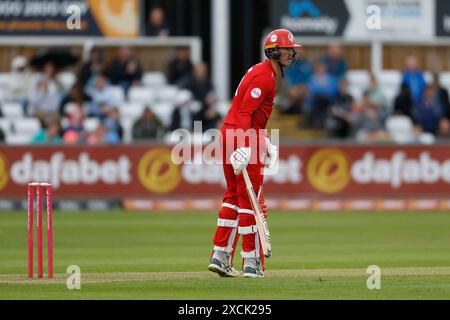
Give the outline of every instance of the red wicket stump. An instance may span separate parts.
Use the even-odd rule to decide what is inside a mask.
[[[28,277],[33,279],[34,273],[33,265],[34,243],[33,231],[34,227],[33,223],[34,209],[34,196],[36,193],[37,220],[36,218],[37,238],[38,278],[43,278],[43,225],[42,221],[43,199],[43,188],[45,188],[46,194],[47,228],[46,232],[47,236],[47,268],[48,278],[53,278],[53,243],[52,200],[52,187],[50,183],[32,182],[28,184]]]

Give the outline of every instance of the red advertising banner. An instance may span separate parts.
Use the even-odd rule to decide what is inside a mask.
[[[220,199],[225,187],[221,165],[199,164],[185,164],[177,165],[172,162],[170,146],[153,145],[147,146],[51,147],[28,146],[24,147],[3,146],[0,150],[0,199],[12,198],[19,199],[24,198],[27,183],[33,181],[52,183],[55,197],[79,199],[96,198],[125,198],[156,199],[177,198]],[[445,198],[450,196],[450,148],[443,146],[369,146],[316,146],[280,145],[279,169],[276,174],[266,176],[264,184],[266,194],[274,197],[298,199],[405,198],[415,197],[428,198]],[[193,158],[201,157],[201,151],[193,154]]]

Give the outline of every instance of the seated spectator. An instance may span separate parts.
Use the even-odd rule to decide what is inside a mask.
[[[118,51],[117,57],[113,60],[107,71],[107,73],[112,84],[121,86],[126,94],[130,87],[139,85],[142,77],[142,69],[138,60],[134,57],[130,48],[128,47],[121,47]]]
[[[191,79],[187,84],[186,88],[192,92],[194,99],[206,104],[211,104],[210,101],[205,101],[214,95],[212,95],[214,89],[211,81],[208,75],[208,68],[206,63],[199,63],[194,66],[194,71]]]
[[[9,82],[6,87],[5,96],[5,100],[7,101],[20,103],[24,105],[26,103],[29,91],[32,86],[32,82],[33,78],[31,73],[28,67],[28,63],[27,59],[23,56],[17,56],[12,59],[11,66],[11,78]]]
[[[374,75],[371,72],[370,77],[370,84],[368,90],[368,98],[370,102],[376,106],[380,113],[380,115],[383,120],[384,121],[388,116],[391,112],[390,107],[389,109],[389,104],[386,97],[379,87],[376,79]]]
[[[148,106],[143,112],[140,118],[135,121],[132,128],[132,134],[133,140],[141,140],[156,139],[161,137],[164,132],[164,127],[159,119]]]
[[[91,97],[91,101],[89,102],[89,106],[88,117],[98,117],[103,120],[107,115],[110,110],[114,105],[118,105],[118,103],[113,97],[112,93],[112,89],[105,75],[103,74],[99,74],[92,80],[93,84],[92,86],[88,85],[85,89],[85,93]]]
[[[83,89],[86,86],[88,81],[94,76],[100,73],[105,73],[105,66],[103,54],[98,48],[93,48],[90,53],[89,60],[84,63],[81,68],[79,74],[78,81]]]
[[[375,140],[386,140],[389,138],[388,134],[384,131],[382,119],[379,112],[378,107],[369,100],[369,94],[367,90],[363,95],[361,101],[357,101],[353,104],[351,112],[346,112],[340,109],[333,109],[335,115],[345,120],[351,125],[352,134],[359,142],[369,142]]]
[[[119,110],[117,107],[113,107],[108,113],[107,117],[104,121],[104,123],[109,130],[109,134],[112,135],[117,135],[119,142],[122,141],[123,135],[123,129],[120,123],[120,115]]]
[[[47,81],[52,92],[54,91],[59,93],[60,95],[64,91],[64,87],[57,77],[58,71],[57,71],[54,63],[50,61],[49,61],[44,64],[42,71],[38,74],[43,77],[47,79]]]
[[[209,106],[199,111],[195,116],[195,121],[201,121],[202,123],[202,131],[204,132],[209,129],[218,128],[217,125],[221,118],[220,114],[217,111],[213,106]]]
[[[155,7],[150,10],[148,14],[148,22],[146,26],[146,36],[164,37],[168,37],[170,34],[170,29],[165,20],[165,14],[164,10],[160,7]]]
[[[42,127],[40,131],[33,137],[31,143],[34,144],[61,144],[63,140],[61,136],[62,132],[61,124],[60,124],[59,120],[51,119],[52,120],[42,121]]]
[[[303,105],[307,95],[307,85],[313,73],[313,65],[307,60],[302,58],[295,61],[290,67],[285,69],[286,77],[286,83],[290,104],[286,110],[284,110],[285,113],[289,113],[298,114],[302,113]]]
[[[430,134],[437,135],[439,127],[440,122],[444,117],[444,108],[437,96],[436,93],[435,87],[428,85],[425,89],[424,96],[422,102],[415,106],[413,115],[417,125],[421,127],[423,132],[432,133]]]
[[[345,138],[349,136],[351,132],[351,124],[349,120],[344,117],[339,116],[342,112],[349,113],[351,112],[353,101],[353,97],[349,94],[348,89],[348,82],[344,79],[339,82],[339,91],[335,102],[332,107],[331,111],[331,115],[328,121],[327,120],[328,125],[327,130],[331,131],[331,135],[335,137],[341,138]]]
[[[90,145],[114,144],[119,144],[120,142],[120,138],[116,130],[111,130],[111,128],[109,128],[105,122],[102,122],[87,138],[87,144]]]
[[[327,73],[325,64],[320,62],[315,65],[315,71],[308,84],[308,99],[305,105],[309,118],[310,125],[314,128],[323,129],[326,115],[330,106],[334,101],[337,95],[338,90],[338,86],[336,78],[328,74]]]
[[[339,80],[344,76],[347,70],[347,65],[346,61],[343,57],[343,53],[341,45],[337,44],[338,43],[334,43],[329,45],[327,53],[321,61],[325,64],[327,73]]]
[[[191,110],[192,94],[187,90],[182,94],[180,93],[178,105],[174,110],[172,114],[172,119],[170,129],[172,131],[176,130],[181,128],[189,130],[193,130],[193,126],[195,118],[195,113]]]
[[[84,121],[86,117],[82,104],[75,104],[73,109],[67,114],[68,120],[68,124],[64,132],[63,139],[66,144],[73,144],[82,143],[86,142],[87,134],[84,127]]]
[[[441,86],[439,82],[439,76],[436,72],[435,74],[434,72],[432,82],[430,85],[435,93],[436,97],[434,98],[437,99],[443,108],[443,110],[445,117],[450,118],[450,103],[448,90]]]
[[[88,134],[87,141],[86,141],[88,145],[95,145],[104,144],[105,142],[105,140],[106,134],[108,130],[104,124],[102,123],[92,132]]]
[[[53,89],[52,91],[52,83],[45,77],[39,76],[37,80],[36,84],[32,89],[29,94],[28,103],[27,110],[28,108],[28,114],[32,116],[37,116],[54,115],[59,114],[59,108],[61,97],[59,93]]]
[[[175,57],[169,62],[168,69],[168,80],[170,84],[176,85],[182,88],[187,86],[189,82],[193,75],[193,67],[192,63],[190,59],[190,52],[189,47],[177,47],[175,51]]]
[[[412,98],[410,93],[409,86],[405,84],[402,84],[400,88],[400,92],[398,96],[395,98],[394,103],[394,114],[407,116],[413,120],[412,112],[414,105]]]
[[[423,73],[419,68],[417,59],[415,55],[411,55],[406,58],[405,65],[405,69],[403,73],[402,79],[402,83],[407,85],[410,91],[411,97],[414,104],[418,104],[422,101],[423,93],[426,85]]]
[[[59,107],[59,114],[62,116],[66,116],[65,111],[65,106],[69,103],[76,103],[82,105],[86,104],[84,102],[88,102],[92,99],[82,90],[82,88],[77,85],[74,85],[69,91],[69,92],[62,97]]]

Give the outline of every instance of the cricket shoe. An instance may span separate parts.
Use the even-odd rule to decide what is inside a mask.
[[[218,274],[219,276],[224,277],[237,277],[241,274],[235,268],[231,266],[229,262],[231,257],[231,254],[219,251],[214,251],[213,257],[212,258],[208,267],[209,270]]]
[[[252,278],[259,278],[264,277],[264,272],[260,263],[260,259],[258,258],[245,258],[244,261],[244,270],[243,277]]]

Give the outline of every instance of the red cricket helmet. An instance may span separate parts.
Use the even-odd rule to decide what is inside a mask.
[[[295,40],[293,35],[289,30],[285,29],[278,29],[271,31],[267,36],[264,45],[264,49],[281,48],[294,48],[303,47],[300,45],[295,43]]]

